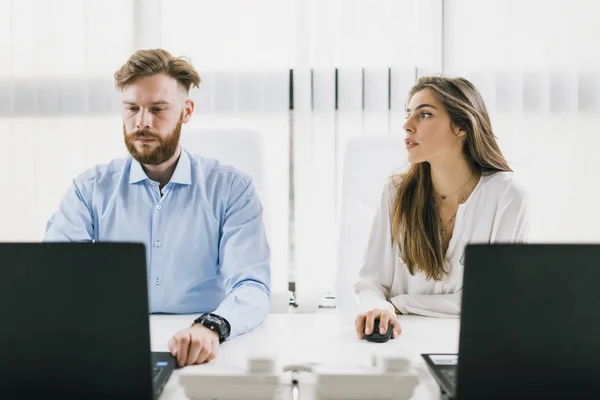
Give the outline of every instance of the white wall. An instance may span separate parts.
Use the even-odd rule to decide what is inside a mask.
[[[111,75],[132,50],[132,29],[133,1],[124,0],[92,1],[67,0],[59,1],[13,0],[0,0],[0,180],[1,184],[0,207],[0,241],[34,241],[42,238],[46,221],[57,206],[73,177],[94,164],[125,154],[120,134],[121,124],[114,90],[111,86]]]
[[[596,17],[600,14],[600,3],[586,0],[567,1],[555,0],[546,1],[526,0],[497,1],[447,0],[445,26],[445,72],[452,75],[462,75],[473,80],[481,88],[490,111],[493,125],[503,150],[519,174],[526,180],[531,197],[533,223],[531,235],[534,241],[600,241],[600,212],[593,206],[600,195],[600,165],[595,160],[600,138],[600,56],[596,42],[600,35],[600,26]]]

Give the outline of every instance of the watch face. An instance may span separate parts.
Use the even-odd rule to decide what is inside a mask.
[[[217,325],[220,326],[224,323],[222,321],[221,319],[216,317],[212,315],[207,315],[206,317],[206,321]]]
[[[229,335],[229,326],[227,321],[221,317],[217,315],[208,313],[200,317],[198,322],[199,322],[206,327],[216,332],[219,336],[221,342],[227,339]]]

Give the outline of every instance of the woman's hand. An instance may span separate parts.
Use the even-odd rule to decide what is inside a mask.
[[[355,322],[356,330],[359,339],[364,339],[365,335],[371,335],[373,328],[375,318],[380,318],[379,326],[381,334],[385,334],[388,329],[388,325],[391,324],[393,328],[392,339],[396,338],[401,334],[402,330],[395,314],[394,314],[388,310],[377,309],[373,309],[369,311],[358,315]]]

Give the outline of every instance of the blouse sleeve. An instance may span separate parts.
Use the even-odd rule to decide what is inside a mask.
[[[390,181],[383,190],[380,203],[374,217],[366,250],[364,254],[363,263],[359,273],[359,282],[355,284],[354,290],[358,298],[360,313],[376,308],[389,310],[395,312],[394,307],[387,299],[389,298],[394,275],[394,257],[391,240],[390,216],[391,212],[391,193],[395,184]]]

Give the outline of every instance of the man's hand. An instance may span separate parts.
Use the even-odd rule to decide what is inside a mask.
[[[218,334],[210,329],[200,324],[194,324],[193,326],[178,332],[168,341],[168,347],[171,354],[176,357],[180,368],[186,365],[201,364],[213,360],[217,355],[220,343]]]
[[[396,315],[392,314],[389,310],[374,309],[358,315],[355,321],[356,332],[359,339],[364,339],[365,334],[369,335],[372,332],[375,318],[380,318],[379,328],[380,326],[380,334],[386,334],[389,324],[393,326],[392,340],[396,338],[401,334],[402,330],[400,325],[396,318]]]

